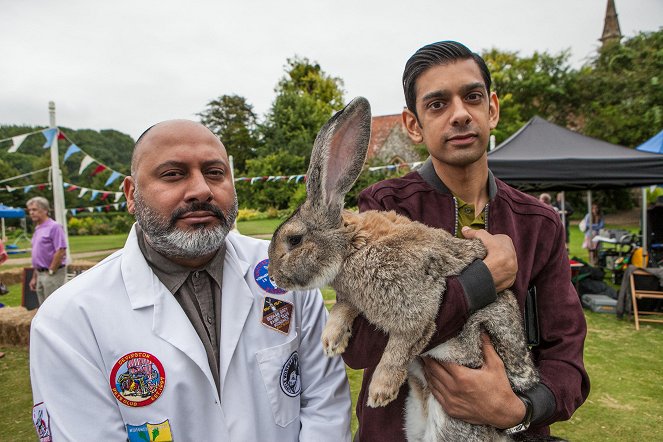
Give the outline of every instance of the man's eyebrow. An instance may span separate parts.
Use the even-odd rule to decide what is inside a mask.
[[[189,163],[173,160],[169,160],[158,164],[155,168],[156,170],[161,169],[167,167],[176,167],[187,168],[189,167]],[[227,161],[220,159],[214,160],[209,160],[202,162],[201,166],[206,167],[218,165],[222,165],[227,167],[228,165]]]
[[[421,100],[424,101],[429,101],[435,99],[448,99],[451,95],[451,91],[444,89],[433,91],[423,96]],[[481,82],[474,82],[461,86],[460,90],[462,95],[464,95],[472,91],[479,89],[485,90],[485,84]]]

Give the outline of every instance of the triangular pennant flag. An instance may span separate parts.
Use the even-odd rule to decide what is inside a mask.
[[[33,185],[29,185],[24,187],[24,193],[28,193],[34,186]]]
[[[70,209],[70,213],[71,212],[73,216],[76,216],[77,210],[75,209]]]
[[[101,200],[104,201],[107,199],[110,193],[111,192],[105,192],[101,194],[103,195],[102,196]]]
[[[115,195],[114,202],[118,202],[119,200],[123,195],[123,193],[121,192],[115,192]]]
[[[104,185],[105,187],[110,185],[111,184],[118,178],[122,176],[123,175],[116,171],[113,171],[111,175],[107,180]]]
[[[12,153],[16,152],[25,139],[29,134],[23,134],[25,135],[21,135],[13,137],[12,138],[13,146],[8,149],[8,153]]]
[[[91,174],[91,176],[94,176],[98,174],[106,169],[106,166],[102,164],[99,164]]]
[[[101,206],[96,206],[95,209],[99,212],[101,212],[103,207]]]
[[[87,208],[88,212],[92,213],[94,210],[94,208],[92,207],[87,207],[86,210]]]
[[[116,211],[119,210],[119,204],[112,204],[113,207]]]
[[[93,158],[88,155],[85,155],[85,156],[81,162],[79,170],[79,175],[82,174],[83,170],[88,167],[91,163],[95,161]]]
[[[250,184],[252,185],[256,182],[262,179],[260,178],[262,177],[253,177],[252,179],[251,177],[251,181]]]
[[[7,191],[11,193],[12,192],[16,190],[16,189],[7,185],[6,188]]]
[[[120,207],[124,208],[125,206],[126,208],[126,202],[122,202],[121,204],[120,202]]]
[[[80,152],[81,150],[77,145],[73,144],[71,144],[67,150],[64,156],[64,158],[63,160],[65,161],[73,154],[77,152]]]
[[[44,190],[46,188],[46,184],[40,184],[37,186],[38,190]]]
[[[301,180],[302,179],[306,176],[302,175],[298,175],[296,179],[296,183],[299,183]]]
[[[95,199],[99,194],[100,192],[96,190],[93,190],[92,193],[90,200],[95,200]]]
[[[58,135],[57,139],[59,140],[63,140],[66,139],[65,135],[60,131],[58,131]]]
[[[50,128],[52,129],[47,129],[42,131],[42,133],[46,139],[46,141],[43,146],[43,148],[50,148],[53,142],[53,140],[58,130],[57,128]]]
[[[78,186],[72,184],[67,187],[67,191],[70,192],[75,190],[78,189]]]
[[[78,197],[79,198],[83,197],[90,189],[82,187],[80,191]]]

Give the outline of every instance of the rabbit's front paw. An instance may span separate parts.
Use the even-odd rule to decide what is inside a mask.
[[[329,321],[326,325],[322,333],[321,341],[322,341],[324,353],[329,357],[342,354],[347,348],[352,332],[352,328],[339,322]]]
[[[373,376],[370,384],[367,405],[374,408],[385,406],[391,402],[397,397],[400,387],[404,381],[407,374],[407,371],[389,372],[386,370],[376,370]]]

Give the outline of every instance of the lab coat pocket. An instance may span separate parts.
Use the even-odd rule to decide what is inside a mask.
[[[258,351],[256,357],[272,410],[275,422],[278,426],[285,427],[291,423],[299,416],[301,387],[301,379],[298,355],[298,346],[299,340],[297,334],[292,340],[283,344]]]

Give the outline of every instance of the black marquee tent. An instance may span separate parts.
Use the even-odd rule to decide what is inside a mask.
[[[563,190],[589,190],[649,186],[663,183],[663,155],[639,151],[616,145],[577,133],[551,123],[537,116],[533,118],[517,132],[488,153],[488,165],[495,176],[513,186],[526,191]]]

